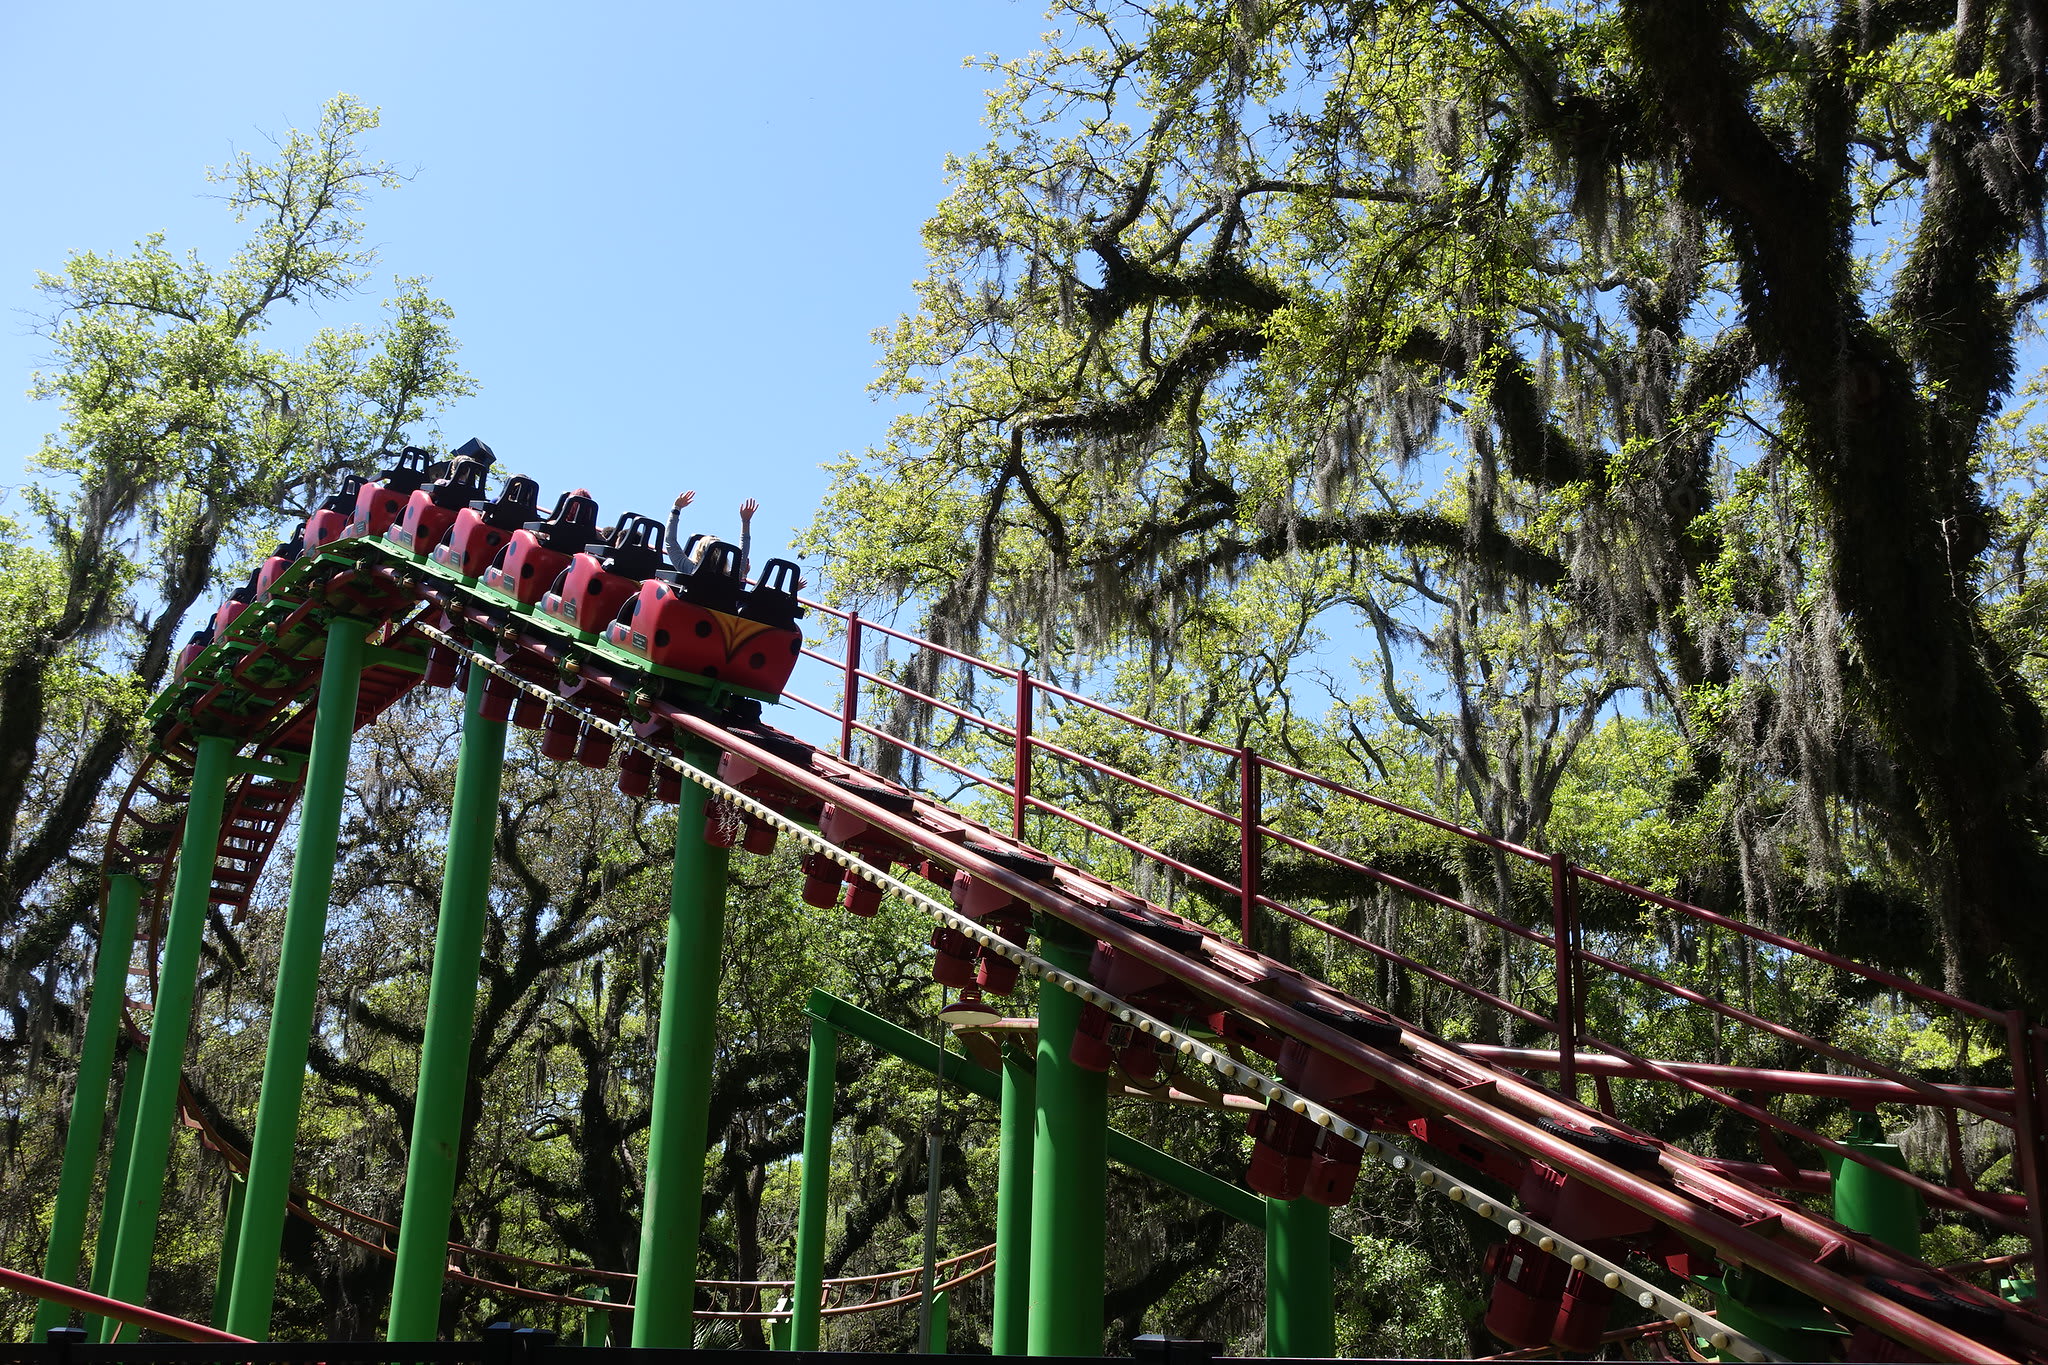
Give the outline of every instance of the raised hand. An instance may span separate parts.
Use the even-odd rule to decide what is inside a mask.
[[[750,523],[753,516],[758,510],[759,505],[758,500],[750,497],[739,506],[739,514],[743,523]]]
[[[693,502],[695,495],[694,490],[689,490],[678,494],[673,504],[673,510],[679,511],[688,506]]]

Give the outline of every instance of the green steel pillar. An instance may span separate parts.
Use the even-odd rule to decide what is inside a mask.
[[[74,1283],[82,1256],[84,1229],[98,1163],[108,1097],[138,919],[141,883],[125,871],[108,877],[98,952],[85,1032],[79,1056],[60,1178],[42,1277],[68,1285]],[[65,1325],[70,1310],[51,1301],[43,1301],[34,1320],[32,1340],[42,1340],[48,1328]]]
[[[230,1172],[228,1194],[223,1223],[222,1249],[217,1270],[216,1292],[209,1322],[216,1327],[225,1329],[238,1262],[243,1250],[243,1235],[248,1182],[241,1174]]]
[[[825,1246],[832,1144],[837,1044],[837,1031],[824,1021],[814,1019],[811,1024],[796,1255],[789,1349],[811,1351],[819,1350]]]
[[[1030,1264],[1035,1104],[1035,1077],[1027,1060],[1014,1045],[1005,1042],[1002,1055],[996,1225],[996,1260],[993,1275],[993,1353],[1000,1355],[1026,1354],[1030,1287]]]
[[[106,1187],[102,1200],[100,1222],[96,1234],[89,1290],[98,1295],[105,1296],[117,1238],[129,1163],[132,1152],[136,1110],[145,1055],[141,1048],[131,1048],[125,1067],[116,1114],[115,1135]],[[107,1342],[115,1325],[111,1320],[89,1316],[84,1323],[94,1342]]]
[[[1832,1190],[1835,1221],[1915,1258],[1919,1255],[1922,1200],[1918,1192],[1877,1171],[1830,1153],[1824,1158],[1833,1175]],[[1900,1147],[1888,1141],[1876,1113],[1857,1113],[1852,1131],[1843,1144],[1871,1155],[1898,1169],[1907,1165]]]
[[[606,1347],[609,1339],[610,1311],[600,1308],[585,1309],[583,1321],[582,1346],[589,1348]],[[607,1299],[607,1291],[603,1285],[597,1285],[587,1297],[601,1301]]]
[[[1040,988],[1027,1353],[1036,1356],[1100,1356],[1103,1337],[1107,1077],[1072,1064],[1068,1054],[1084,1004],[1080,998],[1048,982]],[[1040,917],[1041,954],[1055,966],[1077,977],[1085,976],[1092,947],[1061,923]]]
[[[657,1049],[632,1346],[690,1347],[704,1163],[708,1140],[708,1103],[716,1045],[717,990],[725,908],[728,850],[708,844],[702,836],[708,795],[698,784],[685,780],[679,804]],[[687,756],[699,766],[710,760],[700,749]]]
[[[1334,1293],[1328,1207],[1309,1199],[1281,1200],[1268,1198],[1266,1202],[1266,1294],[1267,1312],[1266,1355],[1270,1357],[1329,1357],[1334,1355]]]
[[[190,1030],[199,959],[223,817],[226,787],[237,742],[221,735],[198,738],[183,833],[159,965],[157,997],[150,1025],[152,1042],[143,1067],[130,1158],[107,1296],[140,1305],[146,1296],[178,1102],[178,1089]]]
[[[938,1291],[932,1298],[928,1331],[928,1355],[948,1355],[950,1328],[950,1291]]]
[[[228,1290],[225,1330],[259,1341],[268,1338],[300,1113],[307,1054],[316,1015],[323,948],[368,622],[343,617],[329,625],[310,755],[301,800],[301,813],[243,1209],[242,1230]]]
[[[485,933],[506,725],[480,715],[486,671],[473,665],[469,673],[415,1107],[414,1127],[404,1188],[387,1340],[430,1341],[437,1337],[482,947]]]

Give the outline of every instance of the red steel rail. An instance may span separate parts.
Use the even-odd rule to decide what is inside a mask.
[[[1748,1265],[1935,1358],[2009,1359],[1872,1291],[1864,1274],[1915,1275],[1930,1269],[1874,1243],[1846,1241],[1834,1225],[1772,1196],[1736,1168],[1659,1143],[1663,1178],[1654,1180],[1610,1163],[1542,1125],[1586,1121],[1572,1084],[1558,1094],[1523,1079],[1510,1056],[1489,1056],[1415,1030],[1399,1055],[1378,1051],[1291,1007],[1301,1001],[1346,1008],[1356,1002],[1259,954],[1250,942],[1261,910],[1304,923],[1557,1034],[1554,1070],[1571,1079],[1580,1065],[1604,1085],[1615,1062],[1766,1121],[1768,1112],[1718,1087],[1736,1081],[1645,1059],[1587,1033],[1582,982],[1592,971],[1653,987],[1785,1042],[1819,1041],[1584,948],[1578,917],[1579,888],[1588,883],[1855,975],[1924,1004],[2004,1026],[2013,1058],[2012,1090],[1933,1085],[1841,1048],[1825,1055],[1873,1075],[1820,1077],[1812,1091],[1857,1103],[1900,1102],[1969,1110],[2014,1127],[2038,1265],[2041,1245],[2038,1154],[2044,1032],[2017,1013],[1993,1010],[1512,843],[1234,747],[1174,730],[1029,675],[815,603],[811,607],[844,624],[845,656],[811,655],[839,668],[843,691],[836,709],[792,695],[789,699],[839,721],[843,763],[796,764],[683,707],[648,699],[650,721],[670,735],[708,742],[811,799],[836,803],[874,829],[1058,918],[1250,1020],[1339,1060],[1415,1104],[1584,1183],[1705,1245],[1729,1263]],[[899,746],[906,741],[859,717],[863,685],[922,704],[932,699],[862,664],[863,634],[910,644],[1013,685],[1016,709],[1001,721],[954,707],[954,715],[1007,742],[1011,771],[974,773],[975,752],[947,766],[1010,795],[1011,841],[1020,845],[1030,810],[1112,837],[1135,855],[1195,873],[1160,850],[1072,813],[1032,790],[1035,758],[1074,761],[1147,797],[1168,797],[1234,834],[1240,866],[1234,883],[1206,873],[1240,908],[1239,941],[1208,930],[1201,952],[1181,953],[1135,931],[1099,907],[1129,902],[1129,894],[1062,863],[1055,886],[1025,878],[964,837],[959,816],[924,800],[907,816],[842,785],[876,780],[850,760],[857,733]],[[1260,888],[1264,853],[1270,843],[1551,950],[1560,979],[1553,1013],[1530,1010],[1270,897]],[[1266,777],[1302,783],[1544,869],[1553,890],[1548,933],[1415,885],[1277,826],[1267,815]],[[1236,769],[1237,810],[1151,782],[1034,732],[1041,700],[1078,704],[1212,763],[1220,757]],[[491,629],[501,657],[523,654],[530,678],[553,675],[559,644],[526,636],[454,593],[370,567],[355,574],[434,601],[460,630]],[[2010,1197],[1977,1197],[1880,1166],[1888,1176],[1996,1223],[2009,1217]],[[638,674],[598,659],[579,666],[579,681],[617,698],[647,699]],[[1996,1299],[2032,1358],[2048,1358],[2048,1324]],[[269,747],[292,735],[301,713],[281,714],[277,726],[249,738]],[[1787,1130],[1869,1165],[1872,1159],[1796,1127]],[[567,1304],[579,1299],[502,1287]],[[339,1236],[378,1248],[305,1212]]]
[[[1770,1090],[1838,1098],[1863,1109],[1881,1102],[1964,1109],[2014,1130],[2017,1172],[2030,1197],[2025,1227],[2037,1264],[2048,1264],[2048,1231],[2036,1195],[2043,1182],[2044,1029],[2012,1014],[1576,864],[1566,857],[1507,840],[1256,752],[1176,729],[1031,674],[808,599],[804,605],[840,626],[838,658],[821,641],[804,655],[838,672],[841,684],[837,707],[787,693],[788,699],[841,722],[840,757],[851,761],[854,735],[865,734],[1008,798],[1013,835],[1022,841],[1029,811],[1055,818],[1237,901],[1240,941],[1251,946],[1260,910],[1303,924],[1553,1035],[1559,1089],[1574,1096],[1583,1070],[1604,1090],[1610,1077],[1661,1081],[1869,1167],[1953,1207],[1953,1194],[1793,1124],[1690,1073],[1643,1061],[1621,1046],[1589,1035],[1585,1021],[1589,989],[1596,978],[1629,982],[1868,1075],[1822,1074],[1797,1091],[1782,1081]],[[1928,1008],[1995,1026],[2005,1037],[2015,1083],[2010,1090],[1936,1084],[1584,946],[1578,915],[1583,885],[1632,898],[1659,911],[1841,971]],[[1556,992],[1548,1013],[1535,1011],[1263,893],[1265,849],[1276,846],[1370,881],[1398,895],[1460,915],[1548,951]],[[1542,869],[1551,886],[1551,922],[1541,927],[1525,925],[1397,876],[1270,822],[1264,800],[1271,775]],[[1032,789],[1036,756],[1077,766],[1141,796],[1162,799],[1232,833],[1240,864],[1234,882],[1039,795]],[[1224,758],[1237,769],[1237,811],[1135,774],[1036,732],[1039,699],[1058,699],[1207,759]],[[974,770],[974,756],[943,755],[858,717],[863,687],[951,716],[1007,743],[1010,771]],[[994,693],[1002,681],[1014,684],[1015,711],[1001,718],[911,687],[863,661],[864,640],[876,635],[931,654],[986,680],[971,696]],[[1970,1208],[2007,1227],[2012,1221],[1972,1201]]]

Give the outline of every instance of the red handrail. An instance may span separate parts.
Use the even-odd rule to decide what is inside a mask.
[[[1108,704],[1041,679],[1033,679],[1034,687],[1114,718],[1129,725],[1228,757],[1235,757],[1240,750],[1228,745],[1153,722]]]
[[[1723,928],[1853,974],[1880,985],[1991,1022],[2003,1023],[2004,1013],[1895,974],[1789,938],[1766,929],[1661,894],[1582,867],[1572,869],[1576,877],[1643,900],[1704,923]]]
[[[1297,780],[1306,781],[1330,791],[1403,817],[1423,823],[1481,845],[1508,853],[1533,863],[1548,863],[1549,855],[1505,839],[1498,838],[1442,818],[1306,771],[1280,761],[1261,758],[1262,766]]]
[[[864,721],[853,722],[852,729],[874,737],[894,747],[902,749],[924,760],[981,785],[1002,789],[1004,784],[992,780],[909,741],[890,734]]]
[[[1236,894],[1239,888],[1231,883],[1100,824],[1057,807],[1037,797],[1028,795],[1023,798],[1028,806],[1060,817],[1092,833],[1103,837],[1226,894]]]
[[[67,1307],[191,1342],[246,1343],[252,1339],[219,1330],[212,1327],[78,1289],[74,1287],[0,1266],[0,1289],[59,1303]]]
[[[1324,849],[1270,828],[1260,828],[1260,833],[1282,844],[1378,882],[1402,893],[1460,913],[1542,946],[1552,946],[1553,939],[1501,917],[1376,868],[1350,857]]]
[[[1333,937],[1361,948],[1381,958],[1513,1015],[1533,1025],[1548,1030],[1553,1026],[1549,1019],[1490,992],[1347,930],[1327,924],[1292,906],[1265,896],[1258,896],[1255,903],[1299,922],[1313,925]]]
[[[1240,818],[1215,806],[1136,776],[1105,762],[1094,759],[1059,744],[1032,736],[1027,733],[1031,747],[1068,762],[1072,762],[1117,779],[1146,793],[1167,799],[1225,824],[1236,825]]]
[[[1261,908],[1304,924],[1480,1001],[1558,1037],[1558,1089],[1576,1098],[1578,1048],[1583,1041],[1587,969],[1677,996],[1741,1024],[1887,1079],[1924,1104],[1953,1102],[1948,1092],[1848,1049],[1834,1046],[1581,946],[1578,901],[1581,880],[1808,959],[1934,1006],[2005,1026],[2006,1013],[1719,913],[1575,865],[1564,857],[1489,834],[1278,760],[1155,722],[1031,674],[1025,667],[1000,664],[807,600],[806,605],[845,624],[850,657],[841,661],[807,648],[806,656],[846,670],[841,729],[848,738],[857,728],[964,778],[1010,792],[1013,835],[1022,840],[1026,812],[1043,811],[1236,900],[1242,940],[1249,946]],[[1557,992],[1552,1015],[1545,1016],[1263,894],[1264,852],[1267,841],[1373,881],[1399,894],[1447,909],[1549,950]],[[1271,825],[1264,817],[1268,771],[1546,870],[1551,889],[1548,933],[1458,900]],[[1239,854],[1236,884],[1033,794],[1033,758],[1040,753],[1079,766],[1150,797],[1166,800],[1235,831]],[[1133,729],[1237,762],[1239,791],[1235,813],[1034,733],[1033,715],[1041,693],[1075,704]],[[862,681],[1010,739],[1012,770],[1007,781],[980,773],[853,718]],[[1015,711],[1008,724],[859,667],[855,655],[863,628],[1016,684]],[[2011,1113],[1995,1102],[1962,1106],[2018,1130],[2018,1167],[2030,1194],[2043,1183],[2041,1146],[2048,1141],[2048,1085],[2040,1043],[2048,1034],[2022,1023],[2010,1031],[2016,1088]],[[1746,1113],[1746,1102],[1659,1067],[1645,1072]],[[2038,1214],[2030,1229],[2048,1264],[2048,1235]],[[1592,1073],[1605,1107],[1607,1074]],[[791,699],[830,715],[826,709],[793,694]]]

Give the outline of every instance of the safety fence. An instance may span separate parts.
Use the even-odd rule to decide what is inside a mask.
[[[1552,1049],[1475,1047],[1519,1068],[1554,1073],[1559,1091],[1576,1099],[1584,1076],[1600,1109],[1613,1113],[1613,1080],[1659,1081],[1755,1124],[1768,1161],[1745,1173],[1787,1189],[1827,1188],[1828,1173],[1802,1170],[1776,1146],[1785,1137],[1909,1187],[1932,1206],[1977,1217],[1996,1231],[2025,1235],[2037,1264],[2048,1257],[2040,1202],[2048,1032],[2019,1011],[1988,1006],[1575,863],[1569,857],[1500,838],[1259,752],[1161,724],[1008,664],[989,661],[852,612],[806,601],[826,628],[804,651],[807,683],[838,684],[836,701],[784,693],[837,728],[840,755],[851,760],[861,739],[925,772],[945,774],[1006,812],[1015,839],[1063,825],[1234,907],[1237,934],[1250,947],[1266,922],[1296,925],[1555,1040]],[[1709,981],[1675,979],[1675,956],[1639,961],[1587,934],[1584,904],[1602,896],[1609,922],[1632,915],[1699,935],[1726,935],[1742,955],[1843,980],[1922,1029],[1937,1022],[1974,1058],[1995,1038],[2009,1084],[1939,1084],[1858,1049],[1771,1018],[1757,999],[1730,1000]],[[1500,936],[1498,989],[1414,955],[1303,903],[1269,894],[1270,859],[1324,871],[1327,879],[1403,903],[1432,906]],[[1502,885],[1541,883],[1548,914],[1516,916],[1511,895],[1496,910],[1447,894],[1317,838],[1316,825],[1353,833],[1374,826],[1427,830],[1498,868]],[[1770,1094],[1811,1095],[1867,1111],[1884,1102],[1932,1112],[1947,1149],[1948,1183],[1933,1182],[1770,1109]],[[1671,1060],[1626,1036],[1630,1023],[1671,1008],[1698,1010],[1758,1051],[1798,1059],[1782,1070]],[[1234,847],[1235,859],[1200,861],[1131,832],[1142,821],[1089,818],[1047,793],[1047,764],[1081,780],[1061,783],[1097,811],[1163,807],[1177,814],[1176,847]],[[1976,1189],[1962,1131],[1962,1117],[2008,1130],[2019,1195]],[[1541,973],[1507,970],[1512,944],[1542,962]],[[900,721],[913,713],[944,724],[943,738]],[[1180,787],[1129,770],[1132,766],[1184,777]]]

